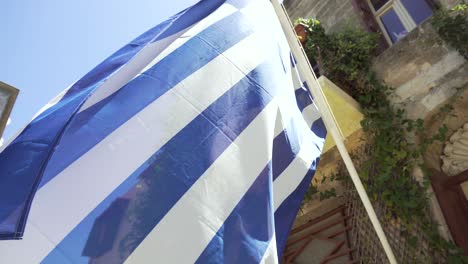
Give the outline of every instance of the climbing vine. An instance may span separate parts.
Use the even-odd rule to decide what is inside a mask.
[[[430,136],[425,134],[424,123],[421,119],[416,120],[408,119],[405,110],[397,107],[391,103],[389,98],[393,95],[394,88],[388,86],[378,80],[370,69],[371,62],[376,52],[378,35],[349,28],[337,33],[327,34],[317,19],[298,19],[295,24],[300,24],[307,29],[309,36],[305,41],[304,48],[311,63],[317,67],[320,74],[324,75],[342,88],[360,103],[364,117],[361,124],[366,135],[367,154],[360,168],[360,176],[371,199],[381,202],[390,210],[387,218],[398,218],[409,229],[416,224],[421,227],[428,242],[433,251],[449,255],[449,263],[468,263],[468,257],[463,256],[460,250],[452,243],[448,242],[440,237],[436,225],[430,218],[427,188],[430,183],[429,179],[425,178],[417,182],[413,176],[413,171],[417,168],[424,168],[422,156],[429,145],[437,141],[443,142],[447,135],[448,130],[446,126],[441,126],[437,134]],[[320,200],[336,196],[336,190],[332,189],[319,191],[314,183],[306,195],[306,199],[310,199],[314,194],[319,193]],[[419,242],[409,231],[406,238],[410,245],[416,246]],[[332,175],[321,181],[332,181],[339,177]],[[412,134],[421,140],[414,142],[409,139]],[[451,22],[440,24],[441,28],[452,26]],[[460,45],[457,39],[454,45]]]
[[[449,10],[441,10],[436,13],[432,19],[431,23],[443,39],[452,46],[466,59],[468,59],[468,4],[460,4]]]

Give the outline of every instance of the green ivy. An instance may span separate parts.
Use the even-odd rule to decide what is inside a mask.
[[[442,126],[437,134],[430,136],[425,134],[424,121],[420,119],[416,120],[408,119],[404,110],[397,108],[390,102],[389,98],[393,93],[395,89],[384,84],[376,78],[374,73],[370,69],[371,61],[374,57],[378,39],[377,35],[355,29],[346,29],[341,32],[330,34],[326,34],[319,21],[312,19],[300,19],[295,22],[303,24],[309,32],[309,36],[306,40],[304,49],[310,61],[318,64],[320,73],[326,76],[345,90],[360,103],[364,117],[361,124],[366,135],[368,148],[367,155],[360,169],[360,176],[371,199],[383,202],[390,211],[388,218],[399,218],[408,228],[415,227],[415,223],[423,230],[433,251],[442,254],[449,254],[451,263],[468,263],[468,258],[462,255],[457,247],[441,238],[437,231],[437,227],[430,218],[427,193],[427,188],[430,182],[427,178],[421,183],[417,182],[412,175],[413,171],[416,167],[425,167],[422,163],[422,157],[429,145],[437,141],[443,141],[447,138],[447,126]],[[306,200],[318,193],[321,200],[335,196],[337,192],[333,189],[320,191],[312,184],[310,189],[307,193]],[[418,246],[418,242],[415,237],[408,233],[407,240],[410,245]],[[408,134],[415,134],[421,141],[416,143],[408,141]],[[323,178],[332,181],[335,177]],[[467,28],[462,35],[468,32]],[[450,110],[450,106],[445,107]]]
[[[310,34],[314,36],[314,38],[312,41],[309,37],[304,44],[306,53],[309,60],[312,64],[318,64],[321,70],[323,70],[322,63],[324,61],[321,48],[329,46],[330,42],[329,37],[325,34],[325,30],[321,25],[320,21],[312,18],[308,19],[300,18],[296,20],[296,24],[300,24],[304,26]],[[323,72],[320,73],[323,74]]]
[[[466,59],[468,59],[468,4],[460,4],[449,10],[441,10],[436,13],[432,19],[431,23],[438,32],[441,37],[452,46],[459,51],[462,56]]]
[[[351,87],[360,87],[356,85],[363,72],[367,72],[377,45],[378,36],[375,34],[371,34],[351,28],[347,28],[339,33],[328,35],[325,32],[319,21],[314,19],[300,19],[296,22],[306,26],[311,36],[305,40],[305,50],[309,60],[314,64],[318,64],[320,74],[325,75],[334,80],[334,82],[352,93]]]

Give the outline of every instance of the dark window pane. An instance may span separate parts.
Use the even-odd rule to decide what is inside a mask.
[[[380,18],[385,28],[393,43],[397,42],[399,40],[404,37],[407,33],[402,23],[397,15],[393,9],[394,8],[390,8],[388,11],[383,14]]]
[[[388,2],[390,1],[388,0],[373,0],[369,1],[371,2],[373,6],[376,11],[379,9]]]
[[[432,15],[432,10],[428,4],[425,0],[401,0],[402,3],[416,24],[419,24]]]

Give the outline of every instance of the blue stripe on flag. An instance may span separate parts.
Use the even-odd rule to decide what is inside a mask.
[[[327,135],[327,131],[324,123],[322,119],[322,118],[317,119],[319,120],[314,121],[311,128],[314,133],[319,137],[325,139],[326,135]]]
[[[27,126],[23,132],[4,150],[0,156],[0,205],[0,239],[13,239],[21,237],[24,230],[24,226],[32,199],[41,180],[45,167],[56,144],[61,138],[63,131],[87,97],[106,79],[124,65],[132,58],[148,43],[173,34],[192,25],[205,17],[226,1],[219,0],[205,0],[182,12],[144,34],[122,48],[92,70],[72,86],[66,93],[60,102],[45,111]],[[22,157],[16,157],[16,153],[21,153]],[[26,152],[28,156],[24,156]]]
[[[286,129],[284,130],[274,139],[273,146],[272,162],[273,164],[273,180],[277,178],[287,167],[295,157],[295,153],[292,150],[291,142],[288,137]],[[297,148],[297,145],[293,146]]]
[[[299,185],[296,189],[278,208],[275,212],[275,229],[277,246],[278,258],[281,259],[282,254],[284,250],[288,236],[302,202],[304,195],[309,187],[318,164],[319,159],[318,159],[312,163],[311,167]]]
[[[145,46],[149,43],[163,39],[179,32],[195,24],[210,14],[225,2],[227,0],[204,0],[182,11],[144,33],[116,52],[89,72],[72,86],[64,97],[65,98],[71,96],[85,88],[97,85],[125,64],[132,58]]]
[[[26,127],[20,136],[16,139],[4,150],[0,156],[0,238],[13,239],[20,237],[23,231],[30,200],[31,200],[35,189],[37,185],[38,177],[43,169],[43,165],[48,159],[47,155],[54,144],[57,136],[69,116],[75,112],[77,107],[88,94],[82,93],[75,97],[68,99],[66,104],[61,104],[59,110],[59,115],[43,115],[40,120],[34,121]]]
[[[141,110],[172,88],[178,83],[205,65],[220,54],[252,33],[248,26],[243,24],[242,14],[238,12],[223,19],[201,32],[144,73],[123,87],[116,93],[78,114],[68,128],[45,173],[40,185],[43,186],[65,168]],[[225,31],[236,31],[236,34],[226,34]],[[241,31],[238,27],[246,28]]]
[[[274,224],[272,196],[271,161],[263,170],[237,205],[200,256],[195,263],[260,263],[261,260],[273,236],[274,232],[272,228]]]
[[[290,54],[290,59],[292,67],[295,67],[297,63],[295,58],[293,54],[291,52]]]
[[[307,106],[312,105],[313,101],[312,97],[308,91],[308,86],[306,82],[303,82],[303,87],[300,88],[295,91],[296,96],[297,104],[301,112],[307,107]],[[317,136],[321,138],[325,138],[326,136],[326,128],[321,117],[315,121],[311,124],[311,129]]]
[[[268,224],[273,224],[271,217],[271,197],[268,195],[272,193],[271,186],[271,182],[279,176],[294,159],[298,153],[300,145],[298,136],[302,133],[294,128],[294,124],[299,120],[292,119],[289,126],[274,139],[273,146],[273,156],[272,161],[265,168],[233,211],[207,247],[197,261],[197,263],[259,263],[265,253],[274,232]],[[314,171],[309,171],[308,175],[312,176]],[[290,220],[287,216],[281,220]],[[291,203],[287,199],[286,203]]]
[[[85,243],[93,243],[84,236],[90,234],[92,225],[104,212],[115,199],[136,193],[147,185],[148,190],[146,199],[148,203],[145,210],[139,210],[139,215],[132,215],[132,218],[138,219],[135,225],[127,226],[128,229],[120,232],[130,232],[125,236],[131,238],[132,242],[120,253],[123,260],[127,257],[179,199],[255,117],[263,109],[280,87],[273,76],[279,76],[284,73],[281,67],[271,67],[271,63],[267,63],[260,66],[249,74],[215,102],[175,136],[122,184],[91,213],[58,245],[56,249],[64,252],[77,263],[87,260],[81,256],[81,250]],[[43,263],[55,263],[47,257]],[[268,92],[260,87],[268,87]],[[136,201],[142,197],[135,197]],[[119,247],[112,250],[121,250]],[[55,256],[54,252],[49,256]]]
[[[172,17],[166,21],[158,25],[157,27],[165,28],[168,27],[167,30],[162,31],[160,35],[156,37],[153,41],[161,40],[185,29],[195,24],[213,12],[223,4],[227,0],[203,0],[185,10],[180,12]],[[174,23],[175,20],[178,23]]]
[[[299,137],[301,133],[295,124],[302,121],[293,118],[285,129],[273,140],[273,155],[272,160],[257,178],[256,180],[233,211],[197,261],[197,263],[259,263],[265,253],[274,232],[268,224],[273,224],[271,217],[271,197],[269,196],[272,192],[271,185],[272,181],[276,179],[296,157],[300,149]],[[314,173],[309,171],[310,177]]]
[[[267,107],[269,115],[279,101],[278,117],[283,113],[291,115],[291,120],[276,119],[286,123],[284,131],[274,138],[271,161],[263,160],[251,175],[239,167],[239,176],[247,174],[252,184],[233,196],[221,197],[229,200],[231,210],[218,215],[212,208],[201,207],[216,215],[217,223],[202,223],[209,225],[203,236],[212,240],[198,244],[199,251],[192,251],[201,263],[220,262],[257,263],[262,259],[274,234],[277,240],[278,254],[281,255],[289,232],[304,194],[309,186],[318,162],[318,157],[308,170],[305,166],[287,176],[284,172],[292,162],[303,161],[309,165],[310,160],[299,160],[310,155],[297,157],[302,143],[311,139],[320,150],[323,141],[306,130],[300,112],[313,115],[312,131],[318,136],[326,136],[323,124],[312,108],[302,111],[314,100],[303,87],[296,92],[296,99],[292,91],[295,87],[284,87],[290,77],[290,66],[281,34],[277,35],[269,26],[278,21],[266,21],[276,18],[270,9],[266,8],[257,13],[265,24],[260,26],[258,20],[253,27],[251,14],[237,12],[221,20],[190,39],[149,69],[112,94],[76,115],[83,102],[113,74],[132,59],[146,45],[181,32],[207,16],[224,3],[240,9],[255,0],[203,0],[194,6],[181,12],[141,36],[114,54],[71,87],[61,101],[40,115],[0,157],[0,166],[15,175],[30,175],[23,187],[18,189],[10,175],[0,175],[0,237],[22,229],[16,221],[25,222],[24,214],[12,215],[13,211],[21,206],[26,196],[31,199],[35,192],[29,193],[31,188],[44,185],[65,169],[62,187],[80,179],[80,172],[91,163],[81,162],[88,158],[97,164],[110,161],[90,154],[108,150],[99,143],[119,144],[120,140],[116,135],[135,132],[138,128],[129,126],[155,105],[171,112],[143,117],[148,119],[181,117],[184,122],[169,128],[174,132],[139,139],[137,143],[151,147],[158,141],[158,147],[148,148],[126,165],[125,173],[114,171],[100,178],[92,169],[81,175],[89,177],[87,183],[95,179],[95,187],[81,182],[81,187],[96,188],[75,203],[77,212],[69,210],[70,215],[58,218],[66,224],[54,231],[50,228],[58,210],[54,208],[46,217],[39,208],[47,210],[48,194],[44,194],[55,181],[45,187],[38,197],[38,203],[34,205],[34,218],[40,223],[34,226],[41,235],[32,234],[33,239],[25,238],[26,245],[33,245],[44,236],[57,244],[54,249],[39,244],[29,259],[43,259],[42,263],[122,263],[133,253],[132,257],[152,247],[144,240],[165,228],[176,229],[177,220],[166,225],[168,218],[177,219],[180,207],[174,205],[179,201],[186,206],[203,204],[195,198],[188,200],[192,191],[207,183],[200,178],[226,150],[235,149],[234,141],[252,122]],[[209,102],[215,101],[202,112],[194,101],[199,95],[191,90],[190,81],[182,82],[192,74],[197,78],[215,64],[206,65],[216,57],[222,57],[220,71],[255,67],[261,56],[254,57],[244,44],[256,39],[249,37],[257,26],[263,30],[261,47],[269,52],[266,61],[252,71],[234,78],[244,77],[235,84],[228,78],[225,82],[232,86],[226,93],[209,97]],[[236,46],[246,50],[241,62],[222,53],[248,37],[248,41]],[[171,98],[186,102],[194,110],[189,114],[175,109]],[[162,124],[168,124],[166,118],[152,123],[152,129],[163,134]],[[273,182],[281,194],[282,203],[273,200]],[[296,189],[288,196],[294,187],[279,185],[293,176]],[[181,81],[185,88],[162,96]],[[2,254],[8,259],[24,249],[10,245],[14,254]],[[40,170],[55,150],[42,179]],[[203,87],[199,83],[210,85],[210,80],[198,78],[196,88]],[[210,175],[214,180],[224,179],[222,171]],[[221,160],[223,164],[239,158],[234,155]],[[58,188],[53,197],[63,195],[67,190]],[[125,153],[123,146],[115,159],[120,161]],[[282,88],[292,92],[284,98]],[[77,170],[72,173],[66,169],[69,165]],[[14,196],[3,203],[3,197]],[[290,56],[291,64],[295,65],[294,57]],[[210,103],[200,102],[203,108]],[[10,163],[12,167],[2,167]],[[25,160],[24,153],[29,155]]]
[[[289,164],[293,161],[300,149],[300,143],[299,139],[300,131],[296,127],[296,122],[298,121],[293,118],[288,126],[274,139],[273,146],[272,162],[273,166],[273,181],[289,166]]]
[[[297,104],[301,112],[305,109],[304,108],[312,104],[312,99],[308,91],[303,87],[301,87],[295,91],[296,96]]]

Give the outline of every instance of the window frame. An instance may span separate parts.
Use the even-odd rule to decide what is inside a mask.
[[[376,20],[380,27],[387,42],[390,46],[398,42],[393,43],[391,38],[386,28],[382,22],[381,17],[383,15],[390,9],[393,8],[393,9],[403,25],[403,26],[408,33],[410,32],[418,26],[413,19],[404,6],[400,0],[390,0],[377,10],[374,7],[371,0],[366,0]],[[430,6],[432,4],[426,3]]]

